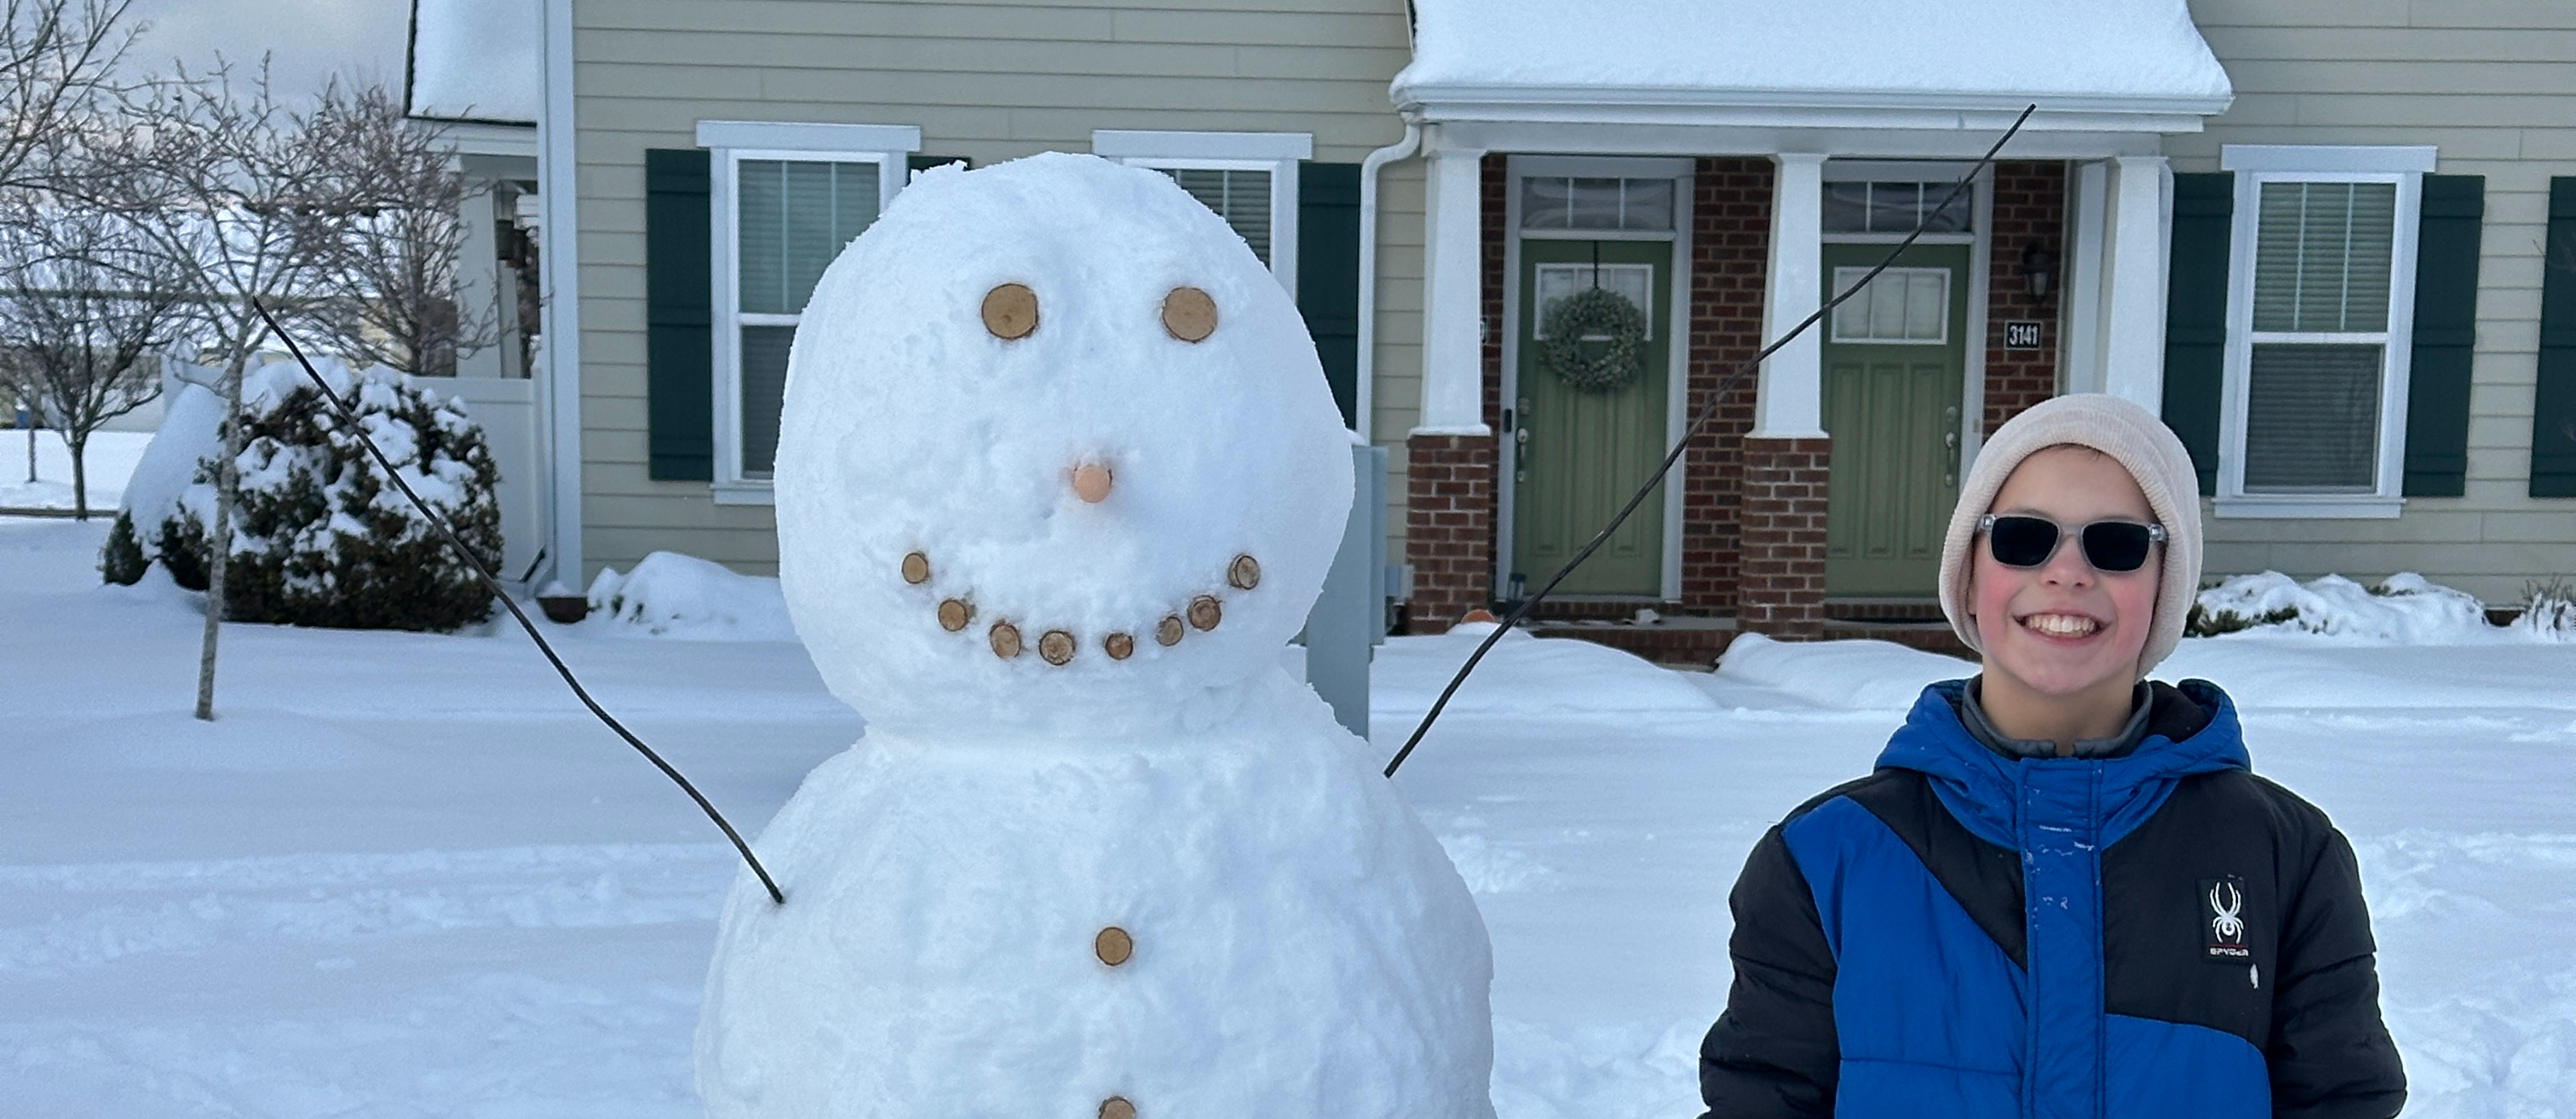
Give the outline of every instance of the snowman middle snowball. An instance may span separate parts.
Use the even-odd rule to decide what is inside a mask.
[[[1352,491],[1348,442],[1294,304],[1239,236],[1164,175],[1082,156],[1045,155],[976,171],[926,174],[829,268],[804,313],[791,358],[775,471],[783,588],[800,634],[829,687],[869,718],[868,737],[815,770],[758,841],[789,897],[779,908],[746,877],[726,905],[698,1037],[699,1085],[711,1115],[1386,1116],[1487,1119],[1491,1052],[1487,937],[1462,881],[1371,758],[1277,662],[1320,588]]]

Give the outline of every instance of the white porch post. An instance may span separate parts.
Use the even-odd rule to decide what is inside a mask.
[[[1825,155],[1813,153],[1781,153],[1777,157],[1764,327],[1765,340],[1779,338],[1815,312],[1821,304],[1821,170]],[[1772,354],[1759,371],[1752,438],[1821,438],[1820,324]]]
[[[2099,335],[2102,354],[2097,365],[2103,390],[2160,413],[2165,322],[2166,238],[2165,232],[2167,161],[2163,156],[2123,156],[2113,159],[2106,218],[2103,314]]]
[[[2064,346],[2065,373],[2062,380],[2066,393],[2103,392],[2103,349],[2100,332],[2104,319],[2106,205],[2109,167],[2098,161],[2073,164],[2073,225],[2064,256],[2064,277],[2061,290],[2067,309]]]
[[[1483,419],[1481,332],[1481,150],[1434,149],[1427,160],[1425,303],[1421,410],[1413,434],[1490,436]]]

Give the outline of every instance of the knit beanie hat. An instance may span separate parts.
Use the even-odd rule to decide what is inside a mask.
[[[1939,585],[1941,605],[1956,634],[1969,648],[1984,652],[1969,608],[1970,550],[1975,544],[1978,524],[2015,468],[2030,455],[2049,447],[2071,444],[2095,449],[2121,464],[2141,488],[2157,521],[2168,531],[2151,629],[2138,662],[2141,675],[2171,653],[2178,644],[2199,584],[2203,544],[2196,474],[2185,447],[2154,413],[2128,400],[2104,394],[2073,394],[2050,399],[2026,410],[1997,429],[1984,444],[1964,482],[1944,542]]]

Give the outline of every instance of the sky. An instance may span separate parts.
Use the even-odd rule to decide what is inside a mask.
[[[399,93],[403,78],[410,0],[133,0],[127,18],[149,25],[128,60],[134,72],[167,71],[175,58],[193,69],[210,68],[217,53],[244,70],[255,68],[263,52],[271,56],[273,90],[283,100],[293,100],[317,90],[334,73],[351,82],[379,81]]]

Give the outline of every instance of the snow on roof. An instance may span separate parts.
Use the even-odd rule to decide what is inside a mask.
[[[540,99],[540,6],[538,0],[413,0],[406,106],[412,116],[444,119],[536,124]]]
[[[1976,104],[2002,98],[2083,101],[2086,107],[2212,105],[2194,111],[2217,112],[2233,94],[2229,79],[2192,22],[2184,0],[1456,0],[1416,0],[1414,59],[1393,81],[1394,100],[1404,109],[1454,99],[1528,99],[1535,90],[1583,91],[1567,100],[1595,101],[1624,90],[1658,102],[1779,105]]]

